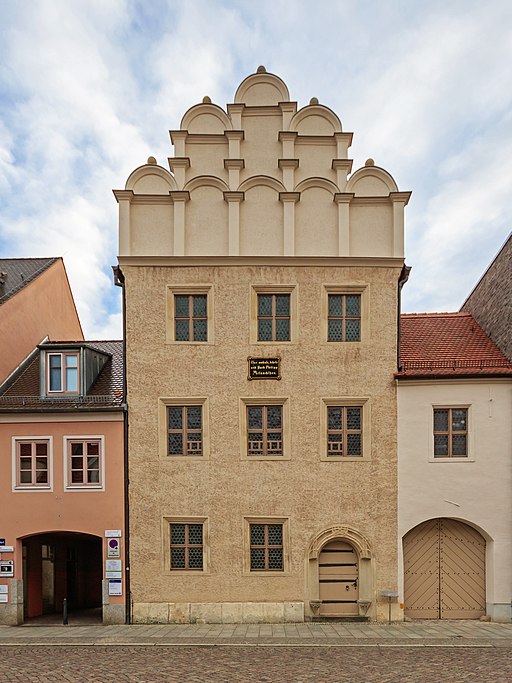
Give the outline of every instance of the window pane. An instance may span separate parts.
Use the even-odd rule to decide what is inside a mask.
[[[66,391],[72,392],[74,391],[78,391],[78,367],[67,367],[66,370]]]
[[[189,299],[188,295],[175,295],[175,317],[189,317]]]
[[[23,484],[31,484],[32,482],[32,475],[31,471],[20,471],[20,483]]]
[[[265,550],[262,548],[251,548],[250,552],[251,560],[251,570],[265,570]]]
[[[466,409],[452,409],[452,431],[466,431],[467,423],[467,413]]]
[[[176,341],[189,341],[189,323],[188,319],[176,319],[175,324],[175,337]]]
[[[48,473],[46,470],[36,471],[36,483],[43,484],[48,483]]]
[[[268,295],[258,294],[258,316],[272,316],[272,295]]]
[[[265,319],[259,319],[258,322],[258,341],[272,341],[272,321]]]
[[[203,551],[202,547],[200,548],[189,548],[189,569],[202,569],[203,565]]]
[[[207,317],[207,295],[193,295],[193,313],[194,317]]]
[[[93,456],[87,458],[87,468],[90,470],[98,470],[99,468],[99,458],[95,456]]]
[[[290,294],[285,294],[283,295],[275,295],[276,305],[276,316],[290,316]]]
[[[168,429],[183,429],[183,407],[168,407]]]
[[[171,548],[171,568],[180,569],[185,569],[185,548]]]
[[[200,406],[196,406],[192,407],[187,407],[187,427],[190,429],[201,429],[201,416],[202,410]]]
[[[276,319],[276,341],[290,341],[290,319]]]
[[[88,442],[87,445],[87,454],[90,456],[99,455],[99,443],[97,442]]]
[[[81,470],[83,466],[83,460],[81,456],[76,456],[78,457],[72,457],[71,459],[71,463],[72,469],[77,469]]]
[[[248,429],[262,429],[262,424],[263,406],[251,406],[247,408],[248,414]]]
[[[328,448],[327,456],[339,456],[343,455],[343,444],[342,442],[343,438],[343,434],[329,434],[328,439],[328,443],[327,450]]]
[[[193,327],[194,341],[207,341],[207,320],[203,319],[193,320]]]
[[[438,457],[448,457],[448,435],[444,435],[434,434],[434,455]]]
[[[328,294],[328,317],[334,316],[341,317],[342,315],[342,295]]]
[[[361,434],[347,434],[347,456],[361,456]]]
[[[346,317],[360,317],[360,295],[346,295]]]
[[[83,453],[83,444],[80,442],[73,442],[71,445],[71,454],[74,455],[82,455]]]
[[[448,410],[439,410],[435,409],[434,412],[434,432],[443,432],[448,431]]]
[[[203,524],[189,524],[189,544],[194,545],[202,545],[203,539]]]
[[[75,470],[72,471],[71,482],[74,483],[83,483],[83,472],[80,470],[77,471]]]
[[[47,444],[45,443],[37,443],[36,446],[36,455],[39,456],[46,456],[47,454]],[[30,446],[28,443],[29,448],[30,450]]]
[[[353,341],[360,341],[360,320],[345,320],[346,328],[346,341],[350,342]]]
[[[250,545],[264,545],[264,524],[250,524]]]
[[[282,455],[282,439],[280,431],[279,433],[268,433],[267,438],[267,455],[271,456],[275,455],[279,456]]]
[[[357,407],[347,407],[346,412],[347,410],[347,430],[361,430],[361,408]]]
[[[31,457],[20,457],[20,470],[31,470],[32,465],[32,461]]]
[[[282,406],[268,406],[267,409],[267,427],[270,429],[280,429],[282,420]]]
[[[183,437],[182,433],[171,433],[168,437],[168,451],[169,455],[183,455]]]
[[[271,570],[283,570],[283,552],[281,548],[277,549],[278,548],[270,548],[268,551],[269,566],[267,567]]]
[[[282,524],[268,524],[268,545],[282,545]]]
[[[187,440],[187,455],[192,456],[202,456],[202,437],[201,433],[189,433]]]
[[[30,443],[21,443],[19,447],[20,449],[20,455],[30,457],[32,452],[32,447]],[[37,449],[36,452],[37,454]]]
[[[185,524],[171,524],[171,544],[181,544],[181,545],[185,544]]]
[[[341,430],[342,428],[342,407],[328,407],[328,430],[334,429]]]
[[[87,482],[90,484],[99,484],[99,470],[89,470],[87,474]]]
[[[452,456],[464,456],[467,454],[466,443],[466,435],[452,435]]]
[[[48,465],[48,462],[46,457],[37,457],[36,460],[36,470],[46,470]]]
[[[50,391],[62,391],[61,375],[61,371],[59,366],[58,368],[50,368],[50,388],[49,386]]]
[[[328,341],[338,342],[343,340],[342,335],[342,321],[337,319],[328,321]]]
[[[263,455],[263,434],[260,432],[255,432],[248,435],[248,455]]]

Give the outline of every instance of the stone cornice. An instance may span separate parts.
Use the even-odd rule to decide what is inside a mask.
[[[389,196],[392,202],[404,202],[404,205],[407,205],[409,201],[412,194],[412,192],[410,191],[405,191],[403,192],[390,192]]]
[[[333,199],[333,201],[337,204],[346,203],[350,203],[354,198],[354,193],[335,193]]]
[[[173,202],[186,202],[190,200],[190,193],[187,191],[170,191],[170,196]]]
[[[183,168],[188,169],[190,166],[190,157],[168,157],[169,166],[172,171],[176,168]]]
[[[230,202],[242,202],[244,199],[244,192],[228,191],[227,191],[223,193],[224,199],[225,201]]]
[[[293,168],[295,169],[299,167],[299,159],[279,159],[278,162],[278,166],[280,169],[287,168]]]
[[[240,140],[240,141],[244,140],[245,134],[243,130],[226,130],[225,133],[225,137],[229,140]]]
[[[278,135],[278,139],[279,141],[290,140],[294,140],[298,137],[298,133],[294,131],[279,131]]]
[[[229,170],[230,169],[241,170],[245,168],[245,160],[243,159],[224,159],[224,168]]]
[[[113,193],[117,201],[118,202],[123,200],[127,200],[130,201],[134,195],[134,194],[132,190],[113,190]]]
[[[382,257],[332,257],[310,256],[118,256],[120,266],[164,266],[180,267],[197,266],[249,266],[253,265],[286,266],[294,267],[298,266],[343,267],[372,267],[401,269],[404,263],[404,258]]]
[[[346,170],[349,174],[352,170],[353,160],[349,159],[332,159],[332,169],[337,171],[338,170]]]
[[[285,202],[290,202],[295,203],[299,201],[300,199],[300,192],[281,192],[280,191],[279,196],[280,201]]]

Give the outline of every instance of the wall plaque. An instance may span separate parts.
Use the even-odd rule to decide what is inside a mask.
[[[281,378],[280,364],[281,358],[277,357],[262,358],[260,357],[248,357],[248,380],[263,379],[271,379],[280,380]]]

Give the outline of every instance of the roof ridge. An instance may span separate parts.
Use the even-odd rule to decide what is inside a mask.
[[[472,317],[471,313],[464,311],[450,311],[446,312],[419,312],[401,313],[401,317],[457,317]]]

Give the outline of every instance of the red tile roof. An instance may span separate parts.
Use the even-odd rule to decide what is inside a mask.
[[[487,335],[468,312],[456,312],[454,313],[418,313],[401,315],[400,370],[395,376],[399,378],[465,376],[483,376],[512,375],[512,364]]]

